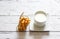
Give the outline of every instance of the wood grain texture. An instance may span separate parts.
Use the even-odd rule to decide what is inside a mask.
[[[60,37],[60,32],[0,32],[0,39],[59,39]]]

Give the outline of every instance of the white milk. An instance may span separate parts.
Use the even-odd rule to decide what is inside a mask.
[[[34,15],[36,16],[34,18],[35,22],[34,20],[35,25],[36,25],[40,27],[40,26],[44,26],[47,19],[46,14],[47,13],[38,13]]]
[[[46,15],[42,14],[36,14],[35,16],[35,20],[38,22],[45,22],[46,20]]]

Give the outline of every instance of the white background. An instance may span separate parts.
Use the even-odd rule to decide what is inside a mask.
[[[23,12],[26,12],[23,14],[31,15],[29,14],[33,14],[37,11],[41,10],[46,12],[47,14],[48,12],[48,22],[46,23],[48,23],[47,27],[48,25],[47,29],[51,31],[60,31],[60,0],[0,0],[0,31],[5,31],[3,30],[8,31],[15,31],[18,24],[18,21],[20,16],[17,15],[19,15]]]

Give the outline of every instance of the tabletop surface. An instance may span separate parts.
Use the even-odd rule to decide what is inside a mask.
[[[0,39],[59,39],[60,37],[60,31],[59,33],[60,29],[60,0],[0,0]],[[47,25],[45,28],[45,30],[48,30],[52,32],[28,32],[29,30],[29,28],[27,28],[27,32],[16,32],[17,29],[16,28],[18,24],[20,15],[22,11],[23,12],[24,10],[25,13],[24,14],[32,17],[32,13],[33,15],[36,11],[40,11],[38,10],[46,11],[44,12],[48,13],[48,18],[47,22],[48,20]],[[30,14],[31,14],[31,15],[30,16]]]
[[[26,12],[23,14],[30,16],[31,16],[32,19],[33,16],[29,14],[33,14],[37,11],[41,10],[46,12],[48,16],[47,19],[47,24],[45,28],[45,30],[52,31],[60,31],[60,0],[34,0],[36,1],[32,0],[25,0],[27,1],[23,0],[9,0],[11,1],[7,0],[1,0],[0,3],[0,31],[16,31],[16,28],[18,24],[20,15],[22,11]],[[29,29],[30,28],[26,29],[29,30]]]
[[[0,39],[59,39],[60,37],[60,32],[9,32],[5,31],[7,32],[0,32]]]
[[[19,18],[20,16],[18,15],[18,16],[14,16],[12,15],[12,16],[0,16],[0,31],[17,31],[17,26],[19,22]],[[50,16],[47,22],[45,27],[39,28],[39,31],[60,31],[60,23],[58,23],[58,20],[56,22],[54,21],[56,19],[54,18],[54,20],[50,18],[53,18],[53,17]],[[32,19],[33,17],[32,15],[29,15],[32,21],[31,22],[28,26],[26,31],[30,31],[31,29],[30,28],[32,28],[33,29],[33,27],[30,27],[33,26],[33,24],[30,24],[33,23],[34,20]],[[36,27],[35,30],[32,31],[38,31],[38,30],[36,30]],[[57,22],[57,23],[56,23]]]

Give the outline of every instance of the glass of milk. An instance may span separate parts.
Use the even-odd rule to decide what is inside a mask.
[[[38,26],[38,27],[45,26],[45,24],[47,20],[47,14],[43,11],[37,11],[34,16],[34,24]]]

